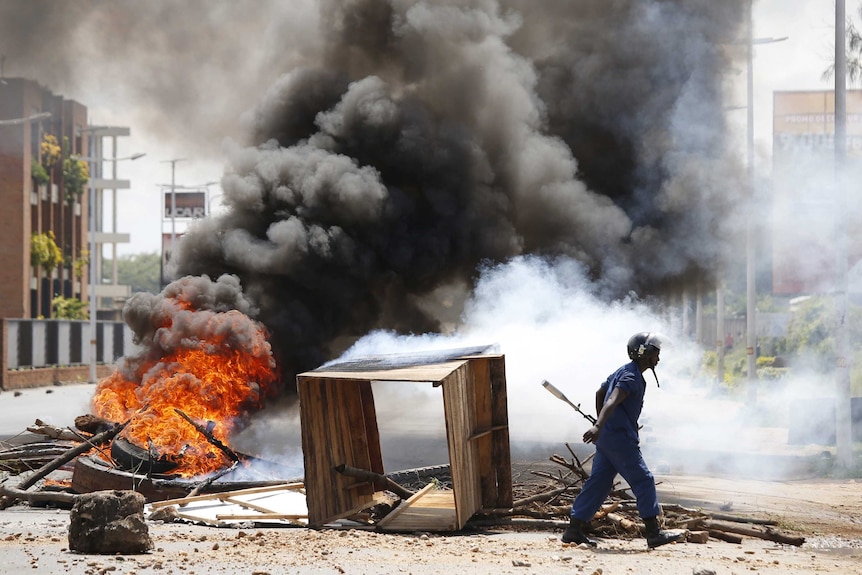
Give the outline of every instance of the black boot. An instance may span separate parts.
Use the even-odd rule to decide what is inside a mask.
[[[657,517],[644,518],[647,543],[649,548],[653,548],[677,541],[683,536],[683,533],[673,533],[661,530],[659,526]]]
[[[572,517],[569,525],[562,536],[562,542],[567,543],[586,544],[596,548],[597,542],[589,538],[584,534],[583,530],[586,525],[586,522]]]

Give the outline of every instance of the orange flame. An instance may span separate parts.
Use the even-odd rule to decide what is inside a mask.
[[[219,312],[190,310],[188,303],[172,300],[179,314],[196,314],[193,320],[184,319],[186,327],[192,323],[203,332],[191,337],[181,337],[179,345],[163,347],[136,361],[133,369],[120,369],[99,383],[92,405],[95,414],[116,422],[131,421],[121,435],[143,449],[154,448],[159,457],[174,461],[178,467],[171,472],[188,478],[225,468],[231,462],[224,453],[209,442],[205,436],[175,411],[179,409],[203,425],[213,421],[212,436],[227,445],[231,434],[240,429],[249,414],[262,408],[265,398],[272,393],[277,373],[265,327],[238,311]],[[170,330],[177,317],[167,315],[164,328]],[[236,333],[242,333],[242,345],[237,344]],[[136,375],[123,374],[131,371]]]

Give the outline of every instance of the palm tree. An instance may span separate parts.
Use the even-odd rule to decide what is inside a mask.
[[[862,79],[862,35],[854,22],[851,18],[847,18],[845,25],[845,37],[847,43],[845,49],[847,53],[846,62],[846,67],[847,77],[851,84],[856,82]],[[821,76],[822,80],[827,81],[833,78],[835,70],[835,64],[831,63]],[[862,5],[857,10],[861,19],[862,17]]]

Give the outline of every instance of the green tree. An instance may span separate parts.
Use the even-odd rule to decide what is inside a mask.
[[[49,274],[62,263],[64,259],[62,251],[56,243],[53,231],[49,231],[41,234],[34,233],[31,237],[31,265],[34,267],[41,267],[45,272]]]
[[[79,158],[71,157],[66,157],[63,162],[63,175],[66,193],[66,200],[70,204],[79,199],[82,195],[89,179],[89,168],[87,163]]]
[[[31,163],[31,175],[34,181],[39,185],[45,185],[50,182],[50,177],[47,171],[43,165],[34,159],[33,159]]]
[[[117,263],[118,275],[118,283],[131,286],[131,292],[142,292],[159,293],[160,287],[161,258],[159,254],[154,252],[127,255],[118,257]],[[111,276],[112,260],[103,260],[103,276]]]
[[[776,341],[776,354],[781,355],[788,355],[808,358],[810,365],[827,372],[834,366],[836,351],[835,342],[836,322],[834,302],[832,298],[824,297],[811,297],[800,305],[794,312],[785,337]],[[859,345],[862,340],[862,308],[850,305],[848,309],[849,338],[851,349],[859,349]]]
[[[845,26],[845,33],[846,75],[851,84],[855,83],[862,80],[862,35],[853,19],[848,16]],[[833,78],[835,71],[835,65],[833,61],[821,75],[821,80],[828,81]],[[861,19],[862,17],[862,5],[857,10]]]
[[[62,150],[57,140],[56,136],[47,133],[40,144],[41,158],[42,165],[45,169],[50,171],[59,161],[62,155]]]
[[[62,319],[81,320],[88,319],[89,315],[87,307],[87,304],[76,298],[67,298],[62,296],[58,296],[52,299],[53,318]]]

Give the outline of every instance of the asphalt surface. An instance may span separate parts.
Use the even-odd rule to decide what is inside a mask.
[[[95,384],[70,384],[0,392],[0,441],[5,441],[27,433],[25,429],[39,419],[45,423],[61,427],[72,426],[76,417],[90,413],[89,403],[95,391]]]

